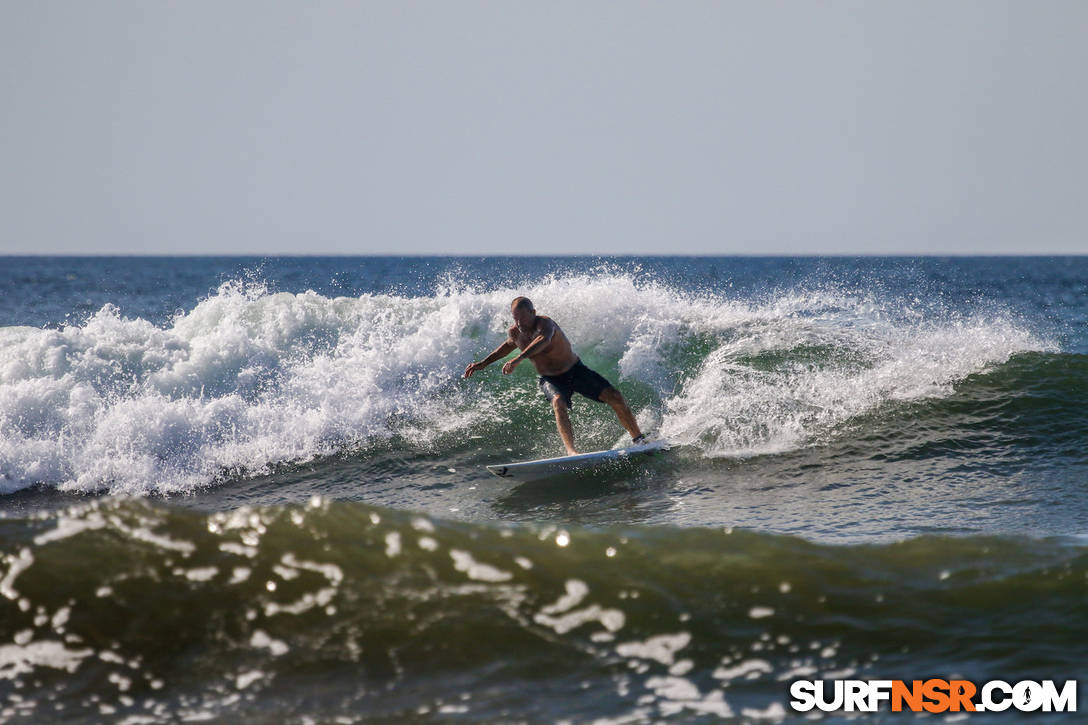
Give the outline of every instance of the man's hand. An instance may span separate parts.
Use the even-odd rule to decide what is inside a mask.
[[[514,358],[503,365],[502,370],[503,374],[508,374],[512,373],[521,360],[518,358]]]
[[[483,369],[506,356],[517,347],[513,340],[508,339],[481,361],[471,363],[466,367],[464,375],[465,378],[471,377],[473,373]],[[507,372],[505,368],[503,372]]]

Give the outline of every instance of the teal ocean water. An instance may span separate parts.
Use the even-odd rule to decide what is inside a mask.
[[[787,687],[794,678],[1088,680],[1088,502],[1088,257],[1067,258],[268,258],[7,258],[0,272],[0,575],[0,722],[359,722],[363,721],[794,722]],[[459,374],[503,341],[512,297],[523,294],[561,325],[584,361],[620,387],[642,424],[676,444],[667,455],[645,462],[521,485],[488,475],[484,464],[561,454],[553,419],[528,364],[503,377],[497,364],[465,381]],[[608,407],[577,398],[571,419],[583,450],[612,447],[627,439]],[[1038,713],[1032,722],[1072,722],[1078,716]],[[1012,722],[1006,714],[970,716],[973,722]],[[914,717],[887,712],[864,720],[895,722]]]

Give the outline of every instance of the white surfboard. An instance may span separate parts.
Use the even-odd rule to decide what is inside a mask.
[[[577,471],[627,459],[633,456],[649,455],[669,449],[668,441],[662,440],[654,440],[647,443],[628,447],[539,460],[485,466],[489,471],[498,476],[523,481],[531,481]]]

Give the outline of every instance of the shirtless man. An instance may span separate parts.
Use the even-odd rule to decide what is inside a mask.
[[[573,351],[569,341],[557,324],[549,317],[537,315],[531,301],[525,297],[518,297],[510,303],[515,323],[508,329],[508,339],[482,361],[470,363],[465,369],[464,378],[506,356],[517,347],[523,352],[502,366],[502,374],[510,374],[523,359],[530,358],[540,376],[538,383],[541,390],[551,401],[560,437],[570,455],[576,454],[568,411],[572,406],[572,396],[574,392],[612,407],[621,423],[636,444],[646,442],[634,416],[620,393],[604,378],[584,365]]]

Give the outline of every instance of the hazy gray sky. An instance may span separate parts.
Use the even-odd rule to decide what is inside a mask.
[[[194,0],[157,1],[0,0],[0,253],[700,253],[1088,253],[1088,2],[965,0],[882,2],[644,2],[475,2]]]

